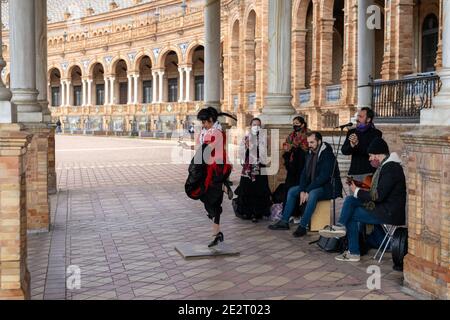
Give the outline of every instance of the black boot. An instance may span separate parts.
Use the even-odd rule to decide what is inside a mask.
[[[218,242],[223,242],[224,240],[224,236],[222,232],[219,232],[215,237],[213,241],[209,243],[208,247],[213,247],[218,245],[220,243]]]
[[[293,234],[293,236],[299,238],[297,237],[302,237],[306,235],[307,233],[307,229],[300,225],[299,225],[297,229]]]

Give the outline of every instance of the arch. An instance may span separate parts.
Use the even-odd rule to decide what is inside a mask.
[[[294,5],[295,10],[293,12],[293,25],[295,29],[306,29],[307,27],[307,19],[308,11],[311,4],[312,6],[312,0],[296,0],[295,4]]]
[[[165,48],[164,48],[159,55],[157,62],[157,67],[159,68],[163,68],[164,66],[164,62],[168,53],[172,51],[176,53],[178,60],[179,63],[182,63],[183,59],[182,58],[182,54],[179,48],[178,48],[174,46],[170,46]]]
[[[114,73],[117,63],[121,60],[125,61],[127,69],[127,70],[131,70],[131,64],[128,58],[129,57],[122,56],[120,55],[114,58],[113,59],[110,64],[110,73]]]
[[[90,63],[88,67],[87,66],[88,74],[91,78],[93,76],[94,68],[98,65],[100,65],[105,73],[106,71],[106,69],[103,63],[102,62],[98,60],[95,60],[91,62]]]
[[[257,16],[255,10],[250,10],[245,20],[244,29],[243,49],[244,55],[244,79],[243,83],[245,96],[244,97],[244,104],[248,106],[249,110],[253,111],[256,110],[257,79],[256,69],[257,51],[257,45],[256,41],[257,33]]]
[[[151,51],[143,51],[139,53],[138,53],[135,58],[134,60],[135,62],[134,67],[134,71],[139,71],[139,69],[140,63],[143,58],[148,57],[150,60],[152,68],[155,67],[155,60],[154,56]]]
[[[51,76],[53,72],[57,71],[59,73],[59,77],[61,78],[63,73],[62,72],[60,68],[55,66],[53,66],[49,68],[47,72],[47,80],[50,81]]]
[[[68,69],[67,70],[67,78],[70,78],[72,73],[74,69],[78,67],[80,70],[83,75],[83,73],[84,69],[81,64],[77,63],[73,63],[75,64],[70,65]]]
[[[153,77],[152,73],[153,69],[153,63],[150,56],[146,54],[142,54],[136,61],[136,69],[139,73],[138,84],[138,94],[137,101],[141,103],[145,103],[145,104],[153,102],[153,88],[155,87],[155,83],[153,81]]]
[[[197,41],[190,44],[186,52],[186,61],[184,61],[188,64],[193,62],[193,56],[198,47],[203,47],[204,49],[204,45],[203,41]]]
[[[231,95],[230,100],[230,106],[233,112],[239,112],[239,95],[241,79],[240,70],[241,59],[240,54],[240,47],[241,43],[240,38],[240,22],[237,18],[231,26],[232,26],[231,35],[231,39],[230,43],[231,49],[230,65],[231,71],[230,79],[231,83],[230,90]]]

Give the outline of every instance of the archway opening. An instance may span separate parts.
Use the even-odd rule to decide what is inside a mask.
[[[435,66],[436,62],[437,53],[439,37],[439,21],[435,14],[430,14],[426,16],[422,25],[422,48],[421,53],[422,57],[421,62],[421,72],[431,72],[436,70]]]
[[[332,84],[336,85],[341,83],[341,78],[343,62],[343,56],[344,58],[343,49],[344,43],[343,39],[344,33],[344,0],[335,0],[333,10],[333,16],[335,20],[333,30],[333,38],[332,71]]]
[[[61,75],[60,71],[56,68],[52,68],[50,72],[49,84],[50,88],[50,102],[52,107],[62,106],[61,105]]]
[[[115,79],[113,99],[112,103],[117,103],[122,105],[127,104],[128,100],[128,73],[127,75],[128,68],[125,60],[121,59],[117,63],[115,67]]]
[[[104,68],[102,64],[98,63],[96,63],[93,68],[92,77],[95,90],[93,92],[94,99],[93,100],[97,106],[106,104],[105,103],[105,87]]]
[[[71,85],[71,95],[69,98],[69,105],[77,106],[81,106],[82,104],[82,72],[79,66],[76,66],[71,69],[70,75]]]
[[[145,56],[140,59],[139,66],[139,70],[140,88],[138,89],[138,93],[139,97],[138,100],[145,104],[152,103],[153,99],[153,89],[154,83],[153,85],[152,70],[152,64],[151,59],[147,56]]]

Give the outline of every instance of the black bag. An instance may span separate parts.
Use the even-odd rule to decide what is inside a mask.
[[[394,264],[393,269],[399,271],[403,271],[403,261],[404,257],[407,253],[408,245],[408,232],[407,228],[397,228],[394,233],[393,236],[391,245],[392,257]]]
[[[319,247],[323,250],[327,252],[341,253],[344,252],[346,246],[345,245],[345,239],[343,238],[327,238],[320,236],[319,240],[317,240],[317,243]]]
[[[272,194],[272,200],[274,204],[279,203],[283,203],[286,196],[285,184],[283,183],[281,183]]]

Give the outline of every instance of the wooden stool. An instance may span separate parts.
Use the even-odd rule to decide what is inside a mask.
[[[331,221],[330,215],[331,209],[331,201],[329,200],[323,200],[325,201],[320,201],[318,202],[313,215],[312,216],[310,224],[310,231],[317,231],[322,230],[324,226],[329,225],[330,225]]]

